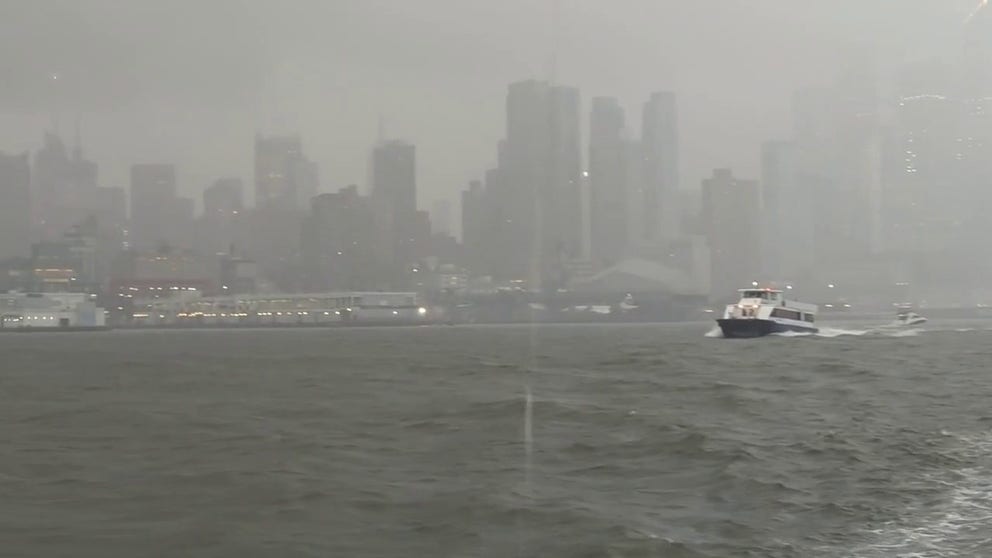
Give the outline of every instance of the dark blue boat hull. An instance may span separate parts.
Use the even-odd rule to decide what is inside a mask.
[[[793,332],[806,333],[817,333],[819,329],[809,326],[795,326],[762,319],[730,319],[718,319],[717,322],[725,338],[753,338],[766,336],[775,333]]]

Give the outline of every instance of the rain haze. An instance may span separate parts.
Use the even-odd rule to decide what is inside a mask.
[[[992,556],[992,458],[990,348],[992,344],[992,8],[987,0],[0,0],[0,476],[0,544],[3,556],[569,557],[787,557]]]
[[[829,2],[774,0],[635,1],[553,0],[466,1],[310,1],[122,2],[102,0],[78,2],[7,2],[2,24],[4,87],[0,97],[1,141],[6,150],[33,149],[54,118],[67,136],[79,115],[86,147],[108,185],[126,185],[129,164],[162,159],[177,164],[181,189],[193,195],[221,175],[251,176],[251,137],[257,132],[299,132],[311,158],[319,162],[324,190],[366,181],[368,149],[375,142],[380,118],[388,135],[417,143],[423,199],[452,196],[495,161],[495,144],[504,134],[505,85],[524,78],[550,79],[582,89],[584,113],[593,95],[617,96],[632,112],[656,89],[679,93],[687,187],[696,187],[714,166],[729,165],[751,176],[757,172],[759,143],[790,133],[790,95],[800,87],[827,85],[843,67],[874,51],[892,63],[954,54],[962,40],[961,25],[976,3],[971,0],[844,0]]]

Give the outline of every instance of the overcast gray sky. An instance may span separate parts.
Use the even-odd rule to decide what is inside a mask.
[[[850,51],[873,44],[889,62],[946,54],[958,48],[962,22],[979,0],[560,0],[556,42],[552,0],[80,0],[0,0],[0,151],[34,149],[57,111],[63,135],[70,137],[75,113],[81,113],[86,151],[99,162],[104,185],[126,185],[128,165],[135,162],[176,162],[185,193],[196,193],[218,176],[238,175],[251,185],[252,136],[256,132],[302,132],[307,153],[319,163],[324,190],[365,182],[367,155],[382,114],[388,135],[417,143],[421,205],[427,208],[436,197],[454,197],[462,186],[494,163],[496,142],[503,135],[505,86],[513,80],[549,76],[551,44],[558,42],[558,81],[581,87],[586,113],[592,95],[618,95],[636,125],[640,105],[653,89],[676,90],[682,110],[683,187],[693,187],[713,166],[732,165],[743,175],[756,175],[758,143],[788,135],[790,94],[798,87],[828,83]]]

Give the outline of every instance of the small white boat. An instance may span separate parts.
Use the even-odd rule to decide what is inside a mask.
[[[814,324],[817,311],[816,305],[786,300],[779,289],[740,289],[741,297],[738,303],[727,306],[722,317],[716,321],[726,338],[749,338],[760,337],[775,333],[793,332],[806,333],[818,333],[818,329]]]
[[[920,325],[928,321],[927,318],[911,310],[911,308],[903,306],[899,308],[896,320],[892,324],[893,326],[902,327],[906,327]]]

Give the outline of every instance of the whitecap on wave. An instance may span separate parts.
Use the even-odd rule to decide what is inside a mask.
[[[784,337],[788,338],[795,337],[807,337],[815,334],[808,332],[785,331],[769,334],[777,337]]]
[[[834,338],[851,336],[856,337],[871,335],[875,335],[895,338],[914,337],[919,335],[925,331],[922,329],[888,329],[884,328],[868,329],[848,329],[832,327],[823,327],[816,333],[789,331],[773,333],[769,336],[788,338],[803,337],[811,337]],[[719,327],[715,326],[704,335],[708,338],[722,338],[724,337]]]
[[[946,487],[946,496],[936,503],[929,502],[914,509],[907,509],[903,519],[885,524],[871,531],[870,541],[854,555],[867,557],[898,556],[988,556],[992,550],[992,532],[988,527],[992,520],[992,466],[988,463],[992,454],[992,432],[962,435],[946,431],[940,434],[953,438],[957,446],[949,452],[965,461],[964,466],[929,475],[923,480],[936,486]]]
[[[816,335],[820,337],[831,338],[846,336],[862,336],[870,332],[868,330],[858,330],[838,328],[825,327],[820,329]]]

